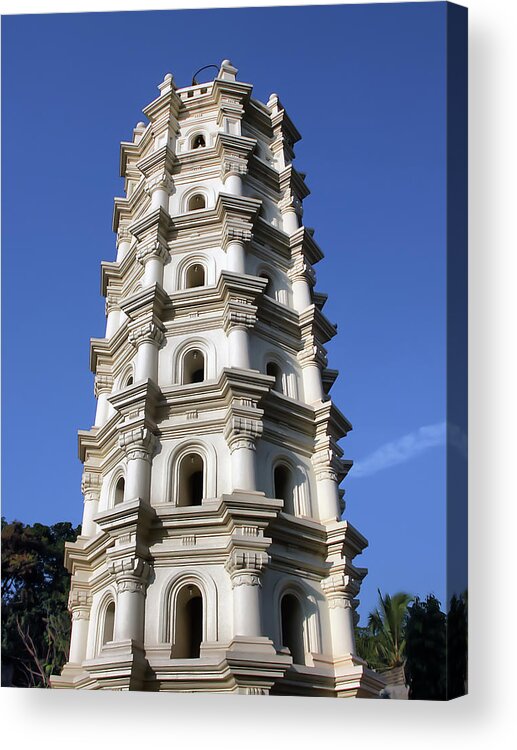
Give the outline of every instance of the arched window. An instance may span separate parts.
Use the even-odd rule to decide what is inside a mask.
[[[186,384],[203,382],[205,378],[205,367],[204,354],[199,350],[195,349],[189,351],[185,356],[183,362],[183,383]]]
[[[114,498],[114,504],[115,506],[122,503],[124,500],[125,485],[125,481],[124,477],[120,477],[117,482],[115,487]]]
[[[283,391],[282,382],[282,372],[279,366],[274,362],[268,362],[266,366],[266,374],[275,378],[275,382],[272,389],[280,393],[284,392]]]
[[[295,664],[305,664],[305,652],[303,630],[304,619],[301,605],[297,597],[292,594],[287,594],[282,598],[281,605],[282,645],[288,648]]]
[[[204,286],[205,282],[205,271],[204,266],[198,263],[195,263],[188,268],[186,274],[186,285],[185,285],[187,289]]]
[[[127,379],[125,385],[125,387],[127,387],[133,384],[134,382],[133,376],[131,374]]]
[[[191,148],[193,149],[204,148],[206,145],[205,137],[201,134],[196,134],[192,140]]]
[[[204,489],[204,465],[202,457],[198,454],[193,453],[185,456],[181,461],[179,472],[179,485],[178,506],[183,507],[198,506],[202,504]]]
[[[284,500],[284,512],[291,514],[294,514],[294,486],[292,473],[288,467],[283,464],[280,464],[274,468],[274,491],[275,497]]]
[[[112,600],[108,605],[105,611],[104,618],[102,633],[102,646],[113,640],[114,636],[115,608],[115,604]]]
[[[186,584],[178,593],[176,601],[176,611],[174,641],[172,652],[172,658],[200,658],[200,646],[203,639],[203,601],[201,592],[195,584]]]
[[[188,211],[193,211],[202,209],[206,208],[206,202],[205,197],[201,194],[195,194],[189,198],[188,203]]]

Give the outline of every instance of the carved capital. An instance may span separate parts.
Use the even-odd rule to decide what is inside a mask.
[[[221,165],[221,176],[224,182],[225,177],[231,174],[245,175],[248,170],[247,160],[236,155],[234,156],[226,156]]]
[[[107,317],[113,310],[119,309],[119,295],[114,293],[113,291],[109,291],[106,296],[105,309],[105,313]]]
[[[303,350],[298,353],[298,359],[302,368],[311,365],[315,364],[322,368],[326,367],[328,363],[328,358],[324,347],[315,343],[313,339],[307,341]]]
[[[285,194],[281,200],[278,205],[282,214],[291,211],[295,211],[300,217],[303,212],[301,200],[296,196],[292,194]]]
[[[129,341],[137,350],[139,346],[145,342],[151,343],[155,345],[159,348],[165,344],[166,338],[162,329],[162,328],[155,323],[151,321],[144,324],[134,326],[129,333]]]
[[[156,173],[147,179],[145,185],[144,189],[147,194],[152,195],[153,192],[159,189],[165,191],[169,196],[173,189],[173,178],[165,171]]]
[[[108,561],[108,570],[115,578],[117,589],[117,593],[127,592],[140,594],[144,594],[149,577],[151,568],[148,562],[138,557],[128,556],[129,557],[113,559]]]
[[[126,453],[127,460],[142,459],[150,462],[158,443],[157,437],[148,429],[144,427],[139,427],[123,432],[119,435],[119,446]]]
[[[341,573],[332,575],[321,581],[322,588],[329,602],[331,608],[341,607],[339,608],[353,609],[353,600],[360,590],[360,581],[356,580],[345,574]]]
[[[341,479],[343,474],[343,463],[339,457],[332,448],[324,447],[320,447],[313,455],[312,461],[317,481],[330,480],[339,483],[341,473]]]
[[[269,558],[266,552],[250,550],[234,550],[226,562],[225,567],[231,577],[232,585],[233,588],[243,585],[252,586],[261,586],[261,582],[260,578],[262,573],[269,561]]]
[[[95,376],[94,385],[94,394],[97,399],[101,393],[111,393],[113,386],[113,379],[111,375],[99,373]]]
[[[316,279],[316,274],[310,263],[305,260],[303,256],[299,255],[295,259],[291,268],[289,271],[289,277],[292,282],[301,281],[306,281],[309,285],[314,286]]]
[[[86,471],[82,474],[81,489],[85,501],[99,500],[102,486],[102,478],[100,474]]]
[[[263,432],[263,426],[260,420],[247,417],[236,416],[232,416],[226,425],[224,434],[232,454],[236,449],[245,448],[249,450],[256,450],[256,442]]]
[[[130,242],[132,237],[132,236],[127,226],[121,224],[118,229],[117,235],[117,239],[116,243],[117,249],[122,242]]]
[[[248,329],[253,328],[256,322],[256,315],[255,308],[248,304],[247,309],[233,310],[227,311],[224,323],[224,329],[227,334],[233,329],[238,328],[243,328]]]
[[[222,245],[224,250],[226,251],[230,243],[237,242],[244,245],[252,240],[253,235],[252,233],[251,226],[244,223],[227,223],[224,228]]]
[[[88,590],[80,588],[73,588],[70,592],[68,600],[68,608],[72,615],[73,619],[89,619],[92,600],[91,594]]]
[[[169,256],[169,250],[167,246],[158,241],[153,241],[152,243],[142,246],[137,250],[136,257],[138,262],[145,266],[148,260],[155,258],[159,260],[164,264],[165,264]]]

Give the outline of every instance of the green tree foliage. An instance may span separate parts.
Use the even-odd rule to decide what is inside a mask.
[[[362,633],[358,633],[357,643],[358,653],[373,668],[381,671],[403,665],[405,660],[405,628],[409,604],[412,600],[412,596],[404,592],[399,592],[391,596],[387,594],[383,596],[379,590],[379,606],[369,615],[368,626]]]
[[[49,527],[41,524],[26,525],[18,521],[8,523],[2,517],[2,684],[23,687],[48,687],[50,675],[60,670],[66,660],[70,630],[70,620],[67,608],[67,601],[69,589],[69,576],[63,565],[64,543],[75,540],[80,530],[65,521]]]
[[[446,685],[446,615],[440,610],[440,602],[432,595],[428,595],[424,602],[417,598],[409,609],[409,615],[406,628],[406,677],[409,687],[409,698],[416,700],[446,700],[447,696]]]

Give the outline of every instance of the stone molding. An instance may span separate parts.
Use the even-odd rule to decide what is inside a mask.
[[[302,368],[311,365],[315,364],[322,368],[327,367],[328,362],[328,358],[324,347],[314,342],[314,339],[307,341],[303,349],[298,354],[298,360]]]
[[[152,242],[141,247],[137,250],[136,257],[137,261],[144,266],[148,260],[155,258],[159,260],[164,264],[166,263],[170,255],[168,247],[158,240]]]
[[[316,282],[316,273],[310,264],[301,255],[295,258],[292,266],[288,273],[291,282],[302,281],[307,282],[310,286],[314,286]]]
[[[81,489],[85,502],[90,501],[99,500],[102,486],[102,476],[98,473],[84,471],[82,476]]]
[[[141,558],[134,556],[127,557],[108,560],[108,570],[115,578],[117,594],[125,592],[144,594],[146,589],[151,569],[150,564]]]
[[[238,449],[243,448],[254,450],[256,449],[256,442],[262,434],[263,430],[263,426],[261,421],[253,418],[233,415],[227,423],[224,432],[225,440],[226,438],[231,453]]]
[[[92,601],[92,597],[90,592],[83,588],[72,588],[68,598],[68,610],[70,611],[73,620],[89,620]]]
[[[113,377],[110,375],[101,373],[95,374],[94,387],[94,394],[97,399],[101,393],[111,393],[113,386]]]
[[[130,242],[132,238],[132,235],[127,226],[123,225],[120,225],[117,232],[117,237],[116,241],[117,249],[121,242]]]
[[[321,581],[322,588],[328,600],[330,608],[341,607],[339,608],[353,609],[353,600],[359,592],[360,588],[360,581],[342,573],[336,573]]]
[[[128,461],[137,459],[141,459],[150,462],[158,443],[157,437],[146,427],[137,427],[120,433],[119,438],[119,446],[125,453]]]
[[[161,326],[151,321],[149,322],[132,327],[129,333],[129,341],[134,347],[138,349],[140,345],[146,342],[154,344],[159,348],[165,344],[166,338]]]
[[[174,186],[173,178],[165,171],[162,172],[158,172],[147,179],[144,188],[146,194],[152,195],[152,193],[159,189],[164,191],[169,195],[171,194]]]
[[[248,306],[251,311],[237,310],[229,311],[225,319],[224,326],[225,333],[229,333],[233,328],[241,328],[248,329],[253,328],[257,320],[255,311],[252,306]]]
[[[240,550],[233,550],[225,565],[226,570],[231,575],[232,589],[242,585],[253,586],[261,586],[261,575],[269,561],[269,557],[266,552],[253,550],[246,551]]]
[[[119,295],[110,290],[106,295],[105,313],[107,317],[111,312],[119,309]]]
[[[250,226],[246,226],[246,224],[228,223],[224,227],[223,231],[222,246],[225,251],[230,243],[237,242],[244,245],[252,241],[253,235]]]
[[[244,176],[248,171],[247,159],[237,156],[226,156],[223,161],[221,167],[221,177],[223,181],[228,175],[233,174]]]

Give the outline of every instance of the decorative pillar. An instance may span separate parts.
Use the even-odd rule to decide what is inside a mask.
[[[233,596],[233,611],[234,637],[245,637],[256,638],[262,636],[260,588],[261,590],[261,574],[268,561],[268,556],[265,552],[255,551],[244,551],[234,550],[225,566],[231,577]]]
[[[100,530],[98,526],[93,519],[97,515],[101,489],[102,485],[102,478],[100,474],[92,472],[84,471],[82,478],[81,488],[84,498],[83,520],[82,525],[81,536],[92,537],[96,535]]]
[[[157,443],[157,438],[148,428],[140,426],[133,429],[122,431],[119,437],[119,445],[126,454],[127,465],[124,494],[124,502],[138,498],[145,502],[149,502],[150,496],[151,462]]]
[[[68,603],[68,608],[71,614],[71,625],[70,646],[68,663],[72,665],[81,665],[86,658],[90,612],[92,600],[91,595],[88,590],[73,586],[70,592]]]
[[[144,273],[141,286],[145,287],[157,284],[163,285],[163,278],[164,266],[169,256],[169,249],[159,241],[153,241],[153,242],[138,249],[136,256],[137,260],[144,266]]]
[[[95,376],[94,387],[94,393],[97,400],[97,405],[94,426],[96,427],[100,427],[105,424],[114,412],[108,400],[108,396],[111,394],[113,385],[113,379],[110,375],[99,373]]]
[[[150,195],[151,199],[150,212],[156,211],[160,207],[168,213],[169,211],[169,197],[173,188],[173,181],[171,176],[165,171],[155,174],[147,179],[145,187],[145,192]]]
[[[129,251],[131,243],[132,236],[127,227],[121,224],[118,229],[117,236],[117,253],[116,262],[121,263],[124,259]]]
[[[290,276],[292,282],[293,300],[293,306],[298,313],[302,312],[308,307],[313,304],[310,281],[314,285],[315,273],[311,266],[305,261],[303,257],[296,258],[296,260],[291,271]]]
[[[315,465],[315,470],[317,489],[319,520],[323,521],[339,520],[340,514],[339,482],[337,474],[330,465],[324,466],[319,466]]]
[[[232,487],[234,492],[241,490],[254,492],[257,488],[256,477],[256,442],[262,433],[262,422],[256,419],[237,416],[233,416],[227,424],[224,432],[231,454]]]
[[[317,358],[320,354],[320,348],[315,345],[310,348],[306,348],[299,356],[299,360],[302,368],[302,375],[304,388],[305,400],[308,404],[314,403],[323,400],[324,394],[320,368],[317,362]]]
[[[243,241],[237,240],[232,240],[227,246],[226,250],[228,259],[228,269],[236,273],[245,274],[245,246]]]
[[[355,655],[354,614],[353,600],[359,591],[360,585],[358,581],[342,573],[338,573],[322,580],[321,585],[328,601],[331,634],[334,658],[350,655]]]
[[[158,350],[165,342],[165,338],[162,325],[153,321],[139,324],[137,320],[129,333],[129,340],[137,350],[135,374],[135,381],[139,382],[144,380],[151,379],[156,383],[158,379]]]
[[[242,311],[231,311],[226,315],[225,326],[225,330],[228,337],[230,367],[245,369],[250,369],[249,338],[248,329],[252,328],[255,322],[255,318],[254,311],[249,313]]]
[[[115,576],[117,595],[115,619],[114,641],[124,641],[131,640],[143,645],[144,633],[145,599],[146,588],[151,566],[139,557],[127,557],[120,559],[111,559],[108,564],[111,574]]]
[[[238,196],[243,196],[243,177],[247,172],[247,164],[245,159],[237,156],[227,156],[223,162],[222,167],[222,172],[221,176],[223,183],[225,192],[231,195]]]
[[[120,325],[121,310],[118,305],[118,297],[111,292],[108,292],[106,296],[105,313],[107,318],[106,325],[106,333],[105,338],[107,339],[111,338],[118,329]]]
[[[291,195],[281,201],[279,205],[282,215],[282,224],[284,232],[290,235],[294,234],[299,229],[301,224],[300,219],[301,201]]]

